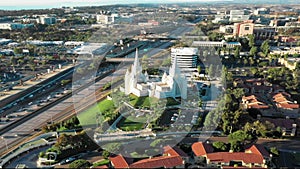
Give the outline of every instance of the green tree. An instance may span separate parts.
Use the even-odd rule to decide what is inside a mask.
[[[77,160],[73,162],[69,165],[69,168],[76,169],[85,168],[89,168],[91,166],[90,162],[87,161],[82,159],[78,159],[80,160]]]
[[[252,48],[255,44],[255,40],[254,35],[248,35],[249,42],[248,43],[249,47]]]
[[[238,99],[243,98],[241,97],[245,95],[245,92],[243,88],[237,88],[232,90],[232,94],[234,95],[236,99]]]
[[[230,150],[232,150],[234,152],[240,152],[242,149],[243,145],[238,141],[231,141],[230,144]]]
[[[269,41],[267,40],[265,40],[262,44],[260,48],[264,55],[265,56],[267,56],[270,50]]]
[[[278,147],[272,147],[271,146],[270,151],[273,155],[279,156],[279,152],[277,148]]]
[[[255,61],[253,57],[250,57],[249,59],[249,63],[251,67],[255,64]]]
[[[244,66],[248,65],[248,63],[249,63],[247,58],[244,58],[243,61]]]
[[[236,47],[235,49],[234,56],[235,58],[239,58],[240,56],[240,47]]]
[[[162,65],[164,66],[168,66],[166,67],[171,66],[171,58],[167,58],[163,60]]]
[[[242,130],[239,130],[233,133],[229,134],[228,138],[229,140],[229,142],[239,142],[243,144],[244,144],[248,141],[251,141],[252,140],[252,136],[246,132]]]
[[[227,145],[223,142],[217,141],[213,143],[213,147],[217,149],[222,151],[226,151],[228,149]]]
[[[255,76],[258,72],[258,69],[256,67],[252,67],[250,70],[250,72],[253,73],[251,74]]]
[[[258,47],[252,46],[254,47],[251,47],[249,54],[249,55],[253,57],[254,55],[255,57],[258,49],[256,48]]]
[[[103,150],[102,153],[103,158],[108,159],[109,155],[110,157],[110,152],[106,150]]]
[[[197,65],[197,69],[199,75],[200,74],[202,69],[201,68],[200,64],[198,67]]]
[[[208,69],[207,73],[210,78],[214,77],[214,74],[213,65],[211,64]]]

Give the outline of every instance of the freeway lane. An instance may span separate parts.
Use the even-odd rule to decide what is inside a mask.
[[[20,142],[34,133],[34,129],[42,126],[53,119],[66,109],[68,107],[72,106],[74,101],[72,97],[72,93],[70,93],[66,95],[53,102],[48,105],[45,106],[33,113],[28,116],[27,116],[23,118],[25,119],[14,122],[12,125],[8,126],[0,131],[0,132],[1,137],[6,141],[2,141],[0,142],[0,146],[1,154],[6,148],[6,142],[9,148]],[[82,95],[86,93],[88,89],[86,87],[91,85],[91,83],[88,83],[81,88],[80,87],[78,94],[82,94]],[[105,73],[98,79],[106,79],[105,81],[107,81],[107,76],[111,74],[112,72],[113,71],[109,71]],[[97,82],[101,85],[105,84],[100,82],[101,83]],[[80,100],[77,100],[77,102],[80,102],[81,98]]]
[[[5,151],[5,143],[9,144],[9,148],[16,144],[28,139],[31,134],[35,133],[33,130],[38,127],[40,127],[44,125],[48,122],[55,118],[60,116],[65,110],[67,108],[71,106],[75,107],[82,104],[77,104],[83,100],[83,98],[89,94],[94,94],[96,88],[101,87],[107,83],[107,82],[111,82],[113,79],[117,79],[119,77],[123,77],[126,71],[127,67],[123,66],[120,66],[115,73],[105,77],[99,81],[94,84],[89,84],[89,87],[84,89],[79,92],[74,92],[77,93],[72,96],[74,97],[70,97],[61,102],[54,105],[46,111],[42,112],[19,125],[17,126],[12,127],[9,131],[1,133],[2,138],[3,136],[5,141],[1,141],[0,144],[0,150]],[[17,134],[21,134],[19,133],[23,134],[27,134],[29,135],[18,136],[14,136]],[[145,55],[148,52],[144,52]],[[140,57],[142,56],[141,54]]]
[[[36,98],[32,98],[29,96],[34,96],[38,94],[38,92],[42,91],[43,89],[47,89],[48,85],[53,86],[53,85],[61,80],[66,78],[73,74],[74,68],[75,67],[72,67],[52,77],[41,82],[40,83],[25,90],[13,95],[6,99],[1,101],[0,106],[2,109],[6,109],[5,110],[2,114],[1,112],[1,116],[4,115],[8,114],[13,111],[9,109],[11,109],[15,106],[13,105],[21,105],[19,104],[25,105],[32,101],[34,99],[38,99],[35,97]],[[47,91],[44,92],[47,93]]]

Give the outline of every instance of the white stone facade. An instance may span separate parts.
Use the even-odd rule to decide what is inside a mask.
[[[138,52],[136,52],[135,60],[133,65],[131,66],[131,70],[128,69],[125,75],[125,87],[124,89],[125,95],[133,94],[139,97],[144,96],[154,97],[159,99],[171,97],[173,98],[177,97],[181,97],[183,99],[187,99],[187,81],[186,77],[181,74],[180,69],[177,64],[177,57],[175,60],[169,70],[169,76],[165,72],[160,82],[159,80],[154,82],[150,80],[147,72],[143,73],[142,71],[142,67],[139,62],[138,57]]]

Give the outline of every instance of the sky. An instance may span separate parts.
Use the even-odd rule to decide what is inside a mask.
[[[145,3],[174,3],[199,2],[203,2],[222,1],[220,0],[0,0],[0,9],[10,10],[11,9],[33,9],[50,8],[66,6],[70,7],[75,6],[96,6],[105,5],[120,4],[124,4]],[[262,1],[285,1],[283,2],[292,1],[296,2],[299,0],[259,0]],[[247,2],[255,1],[257,0],[243,0]],[[225,0],[228,1],[234,1],[238,2],[239,1],[233,0]]]

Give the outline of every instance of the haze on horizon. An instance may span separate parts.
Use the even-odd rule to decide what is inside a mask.
[[[31,0],[25,0],[27,1],[19,0],[1,0],[0,3],[0,10],[9,10],[30,9],[37,9],[52,8],[56,8],[64,6],[70,7],[83,6],[98,6],[105,5],[126,4],[134,4],[149,3],[153,4],[158,3],[162,3],[162,1],[158,0],[146,0],[142,1],[138,0],[84,0],[86,1],[78,0],[53,0],[49,1]],[[238,0],[240,1],[234,0],[225,0],[226,2],[241,3],[275,3],[283,4],[294,3],[299,4],[298,0]],[[218,2],[224,2],[224,0],[167,0],[163,1],[164,4],[171,3],[191,3]]]

